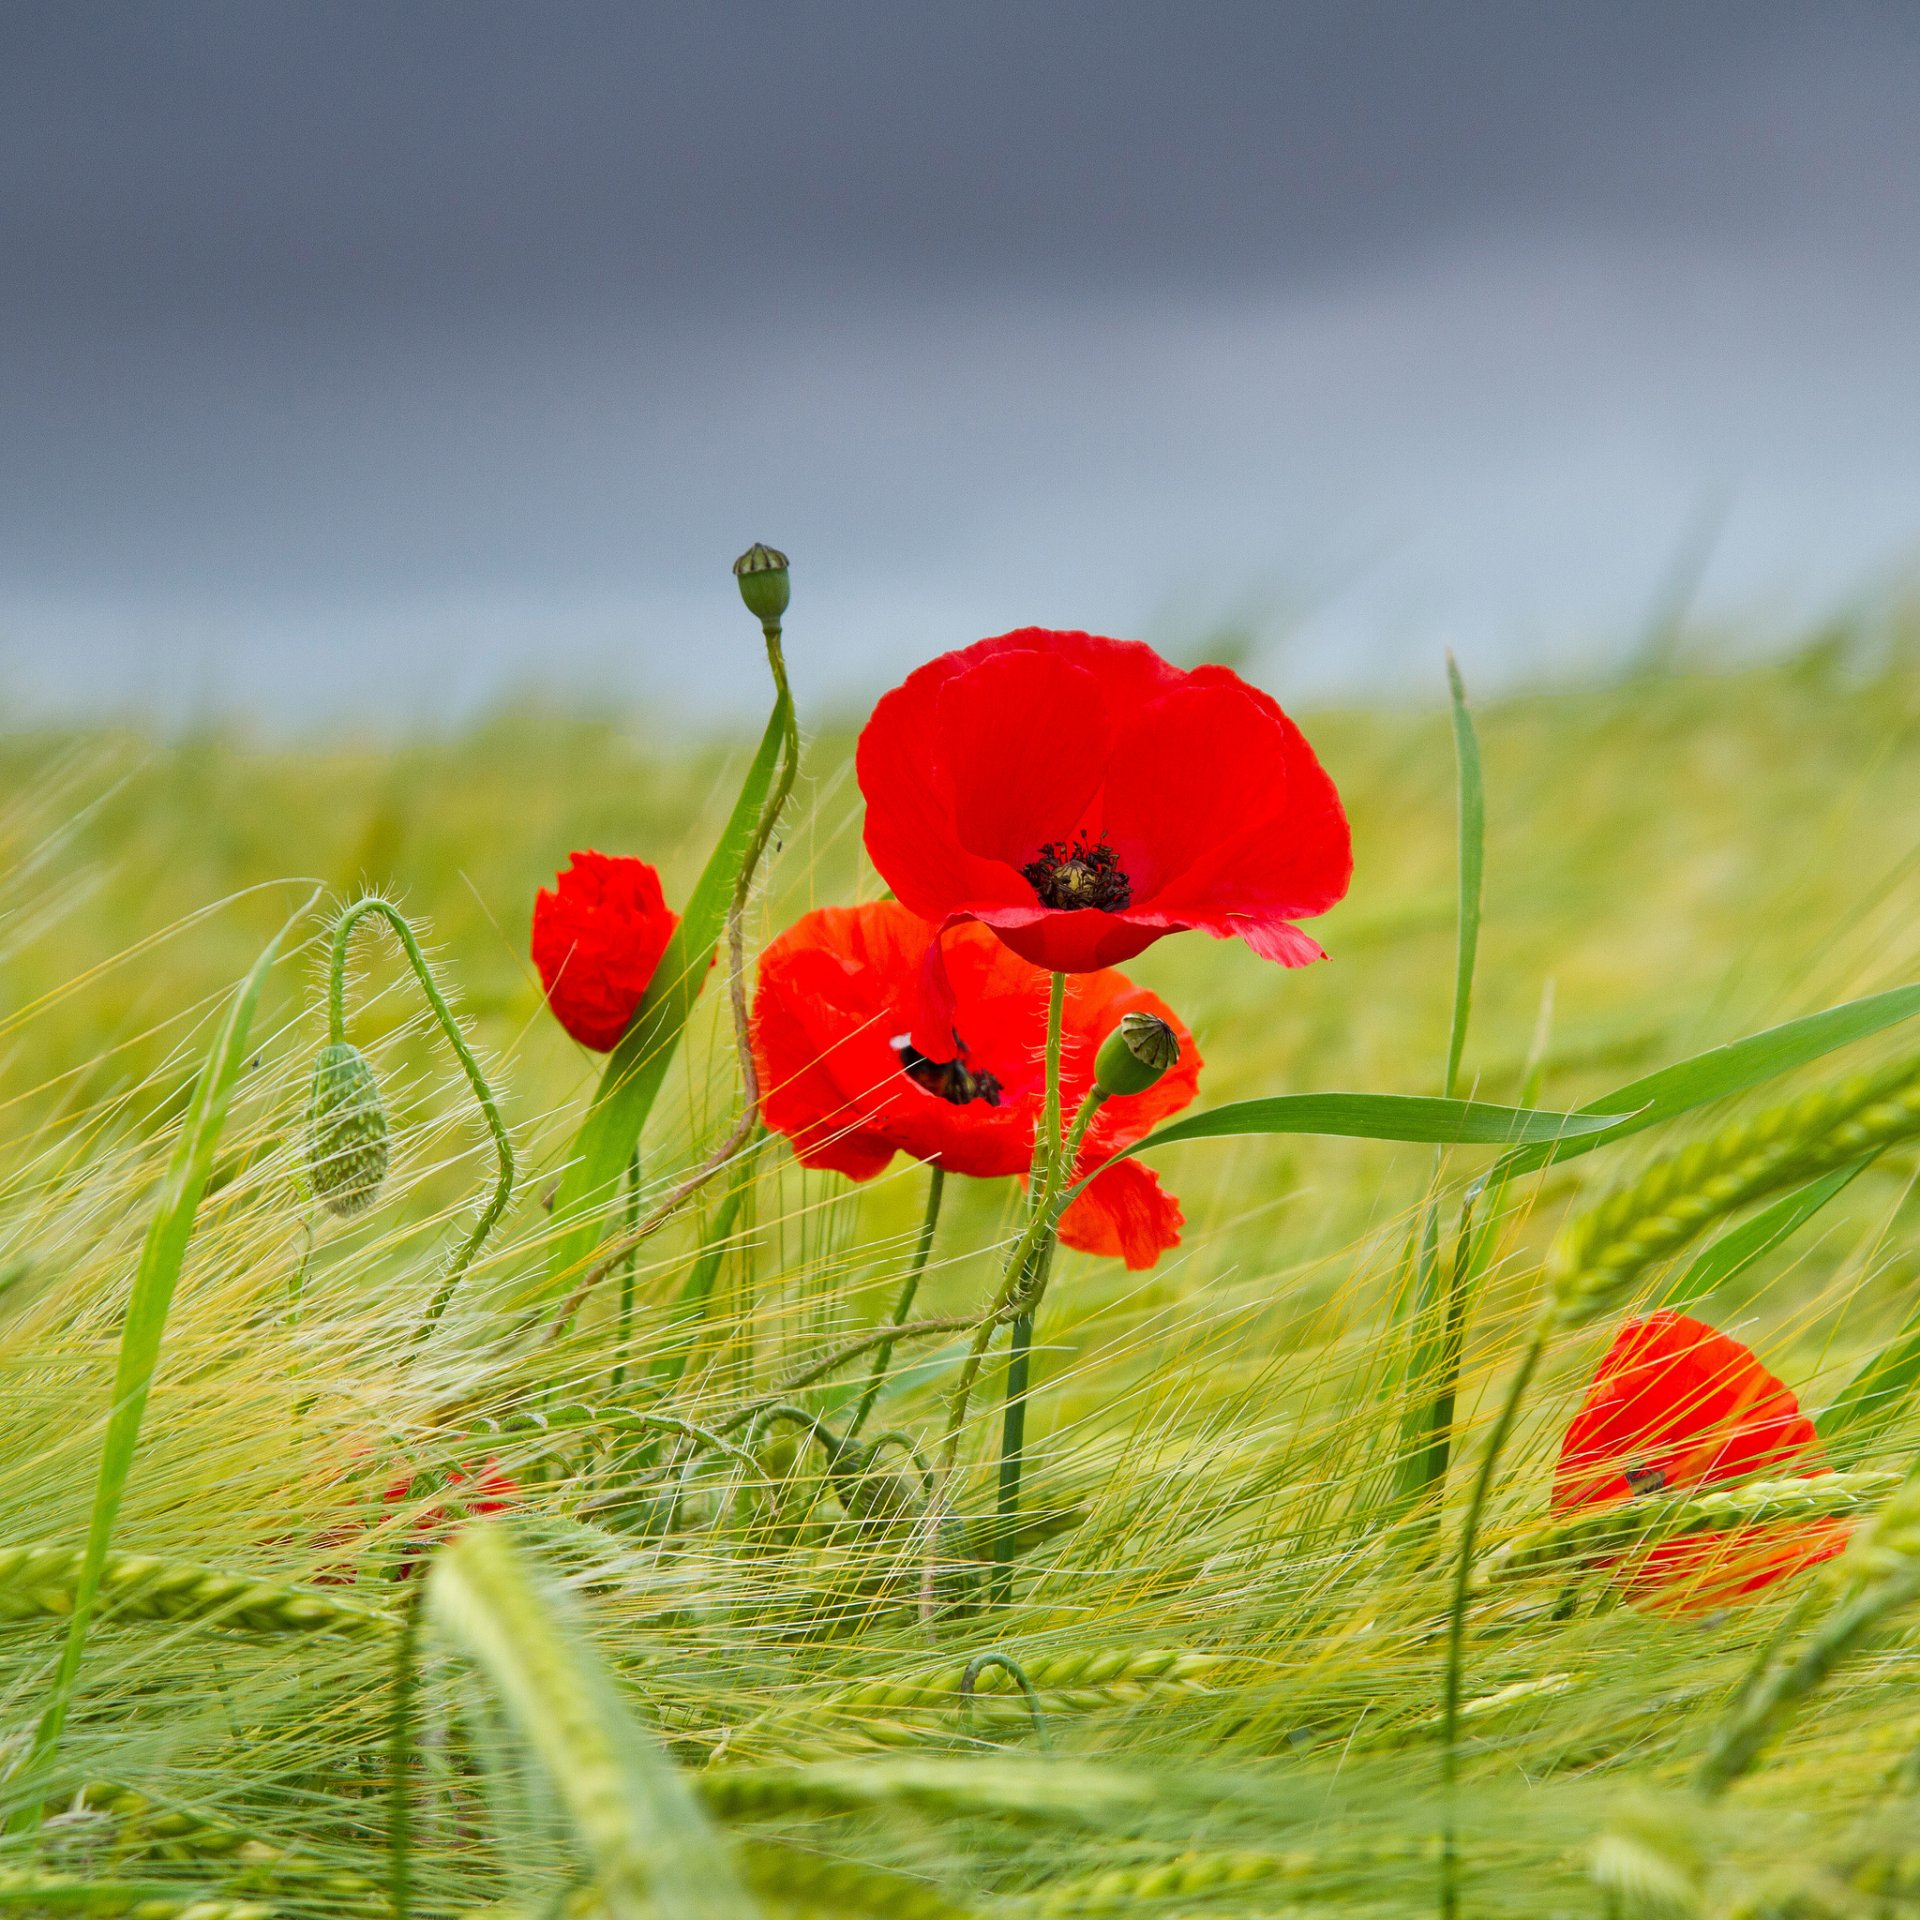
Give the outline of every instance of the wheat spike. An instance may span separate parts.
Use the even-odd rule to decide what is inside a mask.
[[[102,1609],[121,1619],[147,1619],[218,1626],[269,1634],[381,1635],[393,1629],[392,1615],[318,1589],[295,1586],[139,1554],[109,1554],[100,1590]],[[80,1547],[26,1545],[0,1549],[0,1618],[63,1616],[71,1612],[82,1556]]]
[[[1760,1479],[1697,1491],[1672,1500],[1633,1498],[1601,1508],[1583,1511],[1520,1535],[1484,1558],[1476,1571],[1476,1584],[1483,1587],[1503,1579],[1623,1551],[1688,1533],[1849,1516],[1873,1506],[1902,1478],[1892,1470],[1858,1470],[1800,1478]]]

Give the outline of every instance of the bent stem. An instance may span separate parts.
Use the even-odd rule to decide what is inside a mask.
[[[385,921],[398,940],[443,1033],[458,1058],[480,1108],[495,1149],[497,1172],[493,1192],[461,1247],[455,1253],[413,1338],[416,1344],[430,1336],[468,1268],[495,1227],[511,1196],[515,1175],[514,1153],[493,1093],[444,996],[408,920],[387,900],[374,894],[349,905],[334,925],[329,984],[329,1041],[340,1045],[345,1039],[345,979],[348,951],[354,929],[362,919],[372,915]]]
[[[896,1328],[906,1322],[915,1298],[934,1242],[944,1191],[945,1169],[937,1160],[931,1166],[925,1213],[909,1270],[888,1323]],[[857,1436],[874,1406],[890,1364],[894,1343],[891,1339],[877,1349],[869,1379],[847,1431],[849,1440]]]
[[[1477,1533],[1497,1463],[1509,1438],[1522,1401],[1541,1360],[1554,1323],[1551,1308],[1539,1315],[1491,1430],[1472,1488],[1462,1527],[1453,1578],[1447,1629],[1442,1721],[1443,1836],[1440,1863],[1439,1908],[1441,1920],[1458,1920],[1458,1875],[1456,1805],[1458,1774],[1458,1735],[1463,1683],[1466,1615]]]

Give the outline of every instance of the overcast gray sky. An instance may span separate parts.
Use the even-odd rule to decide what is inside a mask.
[[[815,698],[857,698],[926,653],[1031,620],[1193,642],[1224,622],[1262,636],[1261,677],[1293,693],[1430,683],[1445,643],[1483,680],[1574,665],[1629,642],[1690,540],[1707,556],[1698,607],[1769,634],[1904,576],[1920,533],[1920,8],[1910,4],[1453,3],[654,5],[16,0],[0,13],[0,691],[34,707],[239,706],[293,721],[338,711],[439,718],[529,683],[562,695],[631,690],[709,714],[760,698],[726,563],[754,537],[794,553],[796,664]]]

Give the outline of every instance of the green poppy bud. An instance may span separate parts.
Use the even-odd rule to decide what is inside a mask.
[[[783,553],[756,542],[732,564],[745,607],[765,626],[777,624],[789,605],[790,591],[787,557]]]
[[[359,1213],[375,1201],[386,1176],[390,1155],[389,1122],[375,1077],[365,1057],[352,1045],[340,1042],[324,1046],[316,1062],[309,1102],[307,1152],[308,1173],[315,1194],[330,1211],[343,1218]]]
[[[1105,1099],[1142,1093],[1152,1087],[1179,1059],[1179,1043],[1169,1024],[1150,1013],[1136,1011],[1125,1014],[1116,1028],[1101,1045],[1095,1061],[1094,1088]]]

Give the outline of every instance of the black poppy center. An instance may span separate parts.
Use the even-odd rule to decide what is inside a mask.
[[[942,1062],[930,1060],[903,1037],[893,1042],[894,1049],[906,1076],[917,1085],[950,1104],[964,1106],[977,1101],[993,1106],[999,1106],[1002,1087],[997,1077],[989,1073],[971,1071],[958,1059]]]
[[[1035,858],[1019,870],[1044,906],[1058,910],[1096,909],[1109,912],[1124,910],[1131,902],[1131,882],[1105,838],[1091,844],[1082,833],[1071,842],[1059,841],[1046,843]]]
[[[1666,1471],[1658,1465],[1628,1465],[1623,1473],[1632,1493],[1637,1494],[1663,1491],[1668,1487]]]

